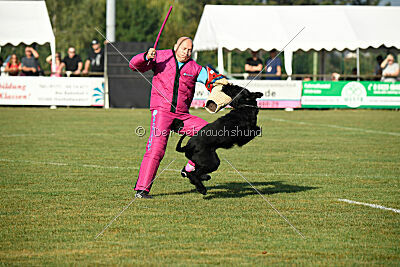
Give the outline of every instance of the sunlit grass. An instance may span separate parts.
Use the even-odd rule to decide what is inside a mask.
[[[150,115],[149,110],[130,110],[18,108],[0,108],[0,263],[17,265],[70,264],[198,265],[214,264],[231,265],[355,265],[362,264],[397,265],[400,261],[400,215],[393,212],[340,202],[339,197],[400,209],[400,136],[386,133],[400,133],[400,115],[395,111],[361,110],[298,111],[260,111],[259,120],[263,134],[244,147],[218,151],[220,156],[230,161],[307,239],[302,239],[223,159],[219,169],[206,184],[209,190],[206,197],[196,193],[189,182],[180,177],[179,171],[186,161],[183,155],[174,151],[178,136],[172,134],[159,172],[175,159],[171,166],[160,175],[152,189],[153,200],[137,200],[95,241],[96,236],[133,199],[133,191],[148,135],[140,138],[133,132],[138,125],[149,129]],[[217,117],[202,110],[193,110],[192,113],[211,121]],[[326,127],[334,124],[343,128]]]

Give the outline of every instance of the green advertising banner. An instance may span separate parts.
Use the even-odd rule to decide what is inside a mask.
[[[393,83],[375,82],[362,81],[360,82],[355,81],[345,82],[318,81],[316,82],[303,82],[301,103],[303,108],[400,108],[400,82]]]

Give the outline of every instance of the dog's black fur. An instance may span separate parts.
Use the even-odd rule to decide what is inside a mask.
[[[258,92],[253,93],[246,89],[239,86],[229,84],[223,86],[222,91],[234,100],[229,104],[234,108],[228,114],[205,126],[195,135],[189,139],[186,146],[182,147],[182,142],[186,135],[182,136],[177,144],[176,150],[179,152],[184,152],[186,157],[195,163],[195,170],[191,172],[187,173],[190,181],[196,187],[197,191],[205,195],[207,191],[202,182],[204,175],[216,171],[221,163],[215,149],[222,148],[229,149],[235,145],[242,146],[246,144],[256,137],[260,130],[257,124],[257,118],[258,110],[256,99],[262,97],[263,94]],[[174,125],[178,127],[184,123],[175,118]]]

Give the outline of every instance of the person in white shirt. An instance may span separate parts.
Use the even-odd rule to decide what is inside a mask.
[[[382,72],[382,77],[381,81],[386,82],[395,82],[397,81],[397,77],[399,74],[399,67],[398,63],[395,63],[394,60],[394,56],[391,54],[389,54],[386,58],[381,64]]]

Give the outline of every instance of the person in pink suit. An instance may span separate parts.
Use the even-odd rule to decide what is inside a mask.
[[[188,37],[182,37],[177,40],[174,49],[166,50],[157,50],[150,48],[147,52],[141,53],[133,57],[130,61],[130,68],[135,71],[145,72],[151,70],[154,72],[152,83],[150,106],[151,115],[150,132],[150,136],[147,142],[146,149],[140,168],[138,178],[134,190],[136,190],[135,198],[152,198],[149,194],[152,184],[161,161],[164,155],[173,121],[176,117],[184,122],[184,127],[178,132],[191,136],[205,126],[208,122],[196,116],[189,114],[189,109],[194,96],[196,82],[200,82],[206,85],[211,90],[213,81],[215,81],[214,76],[209,76],[210,72],[209,68],[205,68],[196,63],[191,57],[193,46],[192,40]],[[195,169],[194,163],[189,161],[183,171],[191,172]]]

